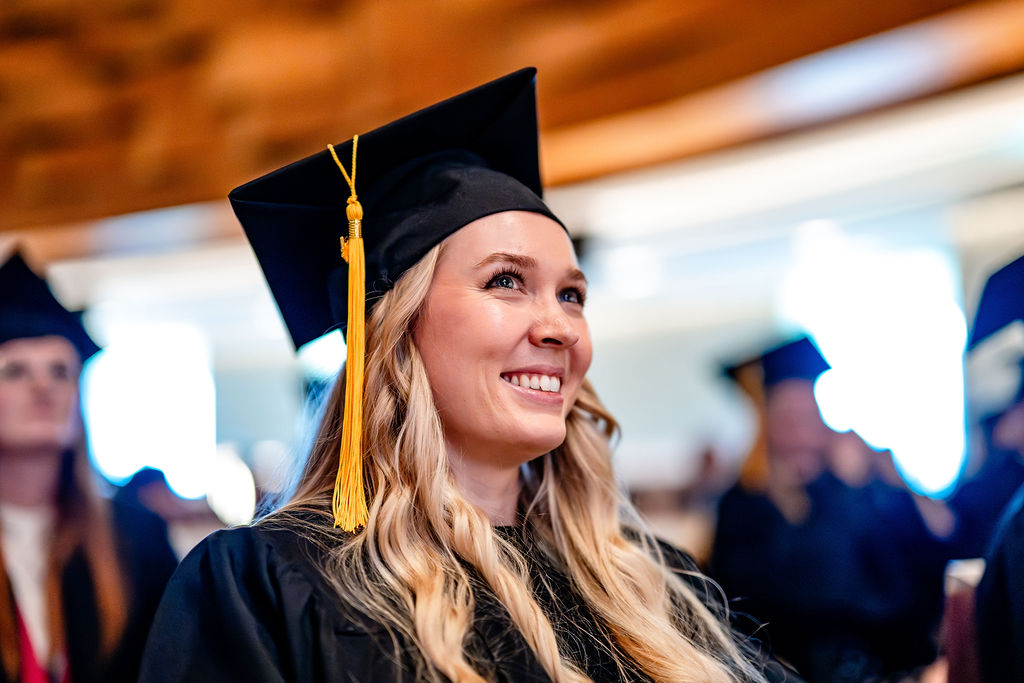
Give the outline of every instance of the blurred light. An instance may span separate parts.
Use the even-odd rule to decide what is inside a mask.
[[[662,258],[651,246],[627,245],[609,249],[601,254],[601,267],[607,278],[607,284],[619,297],[636,299],[648,297],[662,290],[665,280],[665,266]]]
[[[207,503],[221,521],[229,525],[242,525],[252,521],[256,500],[255,484],[251,470],[239,456],[235,447],[230,444],[220,444],[205,468],[208,476]]]
[[[761,75],[756,82],[763,91],[763,96],[775,105],[772,114],[792,123],[816,121],[867,109],[904,98],[910,93],[926,91],[939,86],[947,76],[948,68],[944,44],[931,38],[926,30],[907,30],[866,39],[822,52],[770,70]]]
[[[186,325],[156,324],[113,328],[107,332],[108,343],[83,372],[83,406],[88,428],[90,451],[97,468],[114,483],[123,483],[142,467],[150,466],[162,470],[174,492],[186,498],[197,498],[206,494],[208,477],[207,466],[215,451],[215,392],[206,342],[198,330]]]
[[[814,389],[825,421],[838,432],[853,429],[874,448],[891,450],[900,473],[912,488],[922,494],[940,496],[951,490],[960,472],[965,454],[962,357],[966,341],[966,322],[958,304],[954,265],[939,248],[901,251],[885,250],[847,236],[837,224],[818,221],[801,226],[797,240],[797,263],[784,284],[780,309],[783,317],[809,331],[833,369],[821,375]]]
[[[284,478],[289,474],[286,470],[291,452],[288,445],[281,441],[275,440],[262,440],[252,444],[250,451],[253,477],[257,486],[269,493],[278,493],[282,491],[286,483]]]
[[[341,330],[334,330],[303,345],[298,352],[298,359],[304,373],[308,377],[316,379],[329,379],[338,374],[346,358],[346,346]]]

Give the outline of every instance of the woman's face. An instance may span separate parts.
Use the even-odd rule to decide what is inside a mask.
[[[504,466],[518,465],[558,447],[565,439],[567,417],[592,359],[591,341],[582,308],[587,286],[567,234],[555,221],[536,213],[500,212],[474,221],[450,236],[443,244],[430,290],[414,331],[414,339],[423,360],[450,450],[464,457]]]
[[[70,446],[79,435],[78,396],[79,357],[73,345],[63,337],[50,336],[10,340],[0,344],[0,452],[58,450]]]

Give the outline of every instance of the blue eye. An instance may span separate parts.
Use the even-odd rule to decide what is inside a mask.
[[[514,289],[517,284],[515,280],[512,276],[505,274],[498,276],[491,281],[491,284],[496,287]]]
[[[518,273],[509,270],[505,270],[492,276],[486,283],[485,288],[500,288],[504,289],[517,290],[521,288],[523,280],[522,276]]]
[[[559,299],[564,302],[582,305],[585,299],[585,296],[581,290],[576,288],[570,288],[562,291],[559,295]]]

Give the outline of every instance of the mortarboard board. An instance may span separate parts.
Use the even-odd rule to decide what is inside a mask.
[[[64,308],[53,295],[47,283],[30,268],[19,253],[14,253],[0,268],[0,343],[15,339],[48,336],[61,336],[69,340],[77,350],[83,362],[100,350],[85,330],[78,315]]]
[[[361,446],[365,308],[390,289],[403,273],[449,235],[477,219],[500,212],[517,210],[540,213],[560,223],[542,201],[538,159],[535,69],[528,67],[412,114],[349,141],[296,162],[239,187],[229,193],[231,204],[250,242],[296,347],[338,326],[345,326],[347,347],[345,401],[341,450],[332,506],[336,525],[350,532],[365,524],[367,514],[363,483]],[[351,157],[350,173],[340,161]]]
[[[769,387],[788,379],[803,379],[812,381],[831,367],[808,337],[803,336],[796,339],[768,349],[758,356],[725,368],[726,374],[735,380],[742,369],[755,365],[760,365],[763,387]]]
[[[535,68],[526,68],[456,96],[359,136],[356,187],[365,215],[362,226],[366,266],[367,305],[391,288],[401,274],[450,234],[480,217],[512,209],[541,213],[558,220],[543,203],[538,161]],[[256,255],[296,347],[346,323],[347,306],[347,267],[340,254],[339,239],[347,234],[346,204],[350,193],[331,155],[326,149],[234,189],[228,197]],[[352,156],[353,140],[335,147],[340,160]]]
[[[985,283],[972,326],[968,348],[972,349],[991,335],[1015,321],[1024,319],[1024,255],[993,273]]]

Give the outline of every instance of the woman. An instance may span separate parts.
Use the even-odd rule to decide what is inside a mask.
[[[113,505],[98,495],[88,461],[79,407],[78,379],[82,363],[98,350],[74,315],[64,309],[18,254],[0,267],[0,550],[0,629],[1,681],[32,683],[47,681],[135,681],[143,645],[160,595],[176,564],[162,521],[148,513]]]
[[[623,525],[624,499],[614,483],[608,443],[616,427],[585,379],[592,351],[583,311],[586,287],[566,231],[539,198],[534,73],[530,68],[473,90],[238,188],[230,195],[297,346],[347,318],[348,357],[291,501],[253,527],[215,534],[187,559],[169,586],[147,649],[141,680],[456,680],[763,680],[766,675],[722,620],[723,603],[681,554]],[[346,203],[350,229],[342,264],[336,250]],[[364,389],[360,329],[364,300],[367,306]]]

